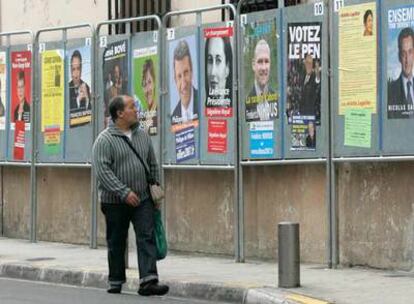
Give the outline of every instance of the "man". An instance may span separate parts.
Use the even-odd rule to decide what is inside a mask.
[[[14,121],[23,121],[27,123],[31,122],[30,121],[30,106],[26,99],[25,94],[25,75],[23,70],[20,70],[17,75],[17,93],[18,103],[14,111]]]
[[[413,103],[414,99],[413,86],[414,44],[414,31],[410,28],[404,28],[400,33],[398,37],[398,54],[401,65],[401,73],[398,79],[391,82],[388,86],[388,118],[410,118],[414,117],[414,110]]]
[[[174,71],[174,78],[176,86],[180,99],[172,114],[172,124],[179,124],[198,119],[198,91],[192,86],[193,73],[191,56],[188,44],[185,40],[180,40],[174,51],[173,61]]]
[[[140,282],[139,294],[144,296],[157,295],[165,295],[168,291],[168,286],[158,284],[158,276],[156,262],[156,248],[154,234],[154,212],[159,206],[155,206],[150,197],[145,171],[143,165],[125,140],[129,141],[141,156],[143,160],[147,161],[148,167],[154,179],[159,180],[158,168],[152,144],[149,136],[138,127],[137,110],[133,97],[124,95],[115,97],[110,101],[109,110],[113,124],[103,131],[96,140],[93,147],[93,164],[99,184],[99,189],[101,193],[101,209],[106,219],[106,235],[108,250],[109,278],[109,293],[121,293],[122,285],[126,281],[124,256],[129,223],[132,222],[136,236]]]
[[[269,82],[271,69],[271,52],[268,43],[262,39],[256,45],[252,62],[252,69],[254,73],[254,84],[252,89],[246,100],[246,121],[258,121],[271,120],[276,118],[278,113],[277,104],[277,97],[274,90],[269,86]]]
[[[299,106],[299,111],[300,115],[305,116],[313,116],[316,118],[318,110],[320,97],[320,90],[319,88],[320,84],[320,80],[318,76],[317,78],[314,69],[314,60],[312,54],[308,53],[304,57],[305,74],[302,80],[302,95],[301,100]]]
[[[70,110],[71,113],[80,111],[89,110],[91,109],[90,96],[90,89],[88,85],[81,79],[82,71],[82,58],[81,53],[76,49],[71,56],[71,80],[69,83],[69,88]]]

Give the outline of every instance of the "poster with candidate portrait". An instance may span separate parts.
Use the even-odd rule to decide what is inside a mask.
[[[114,43],[108,44],[103,53],[103,70],[104,104],[104,126],[107,127],[110,120],[109,103],[112,98],[118,95],[128,94],[128,40],[122,40]]]
[[[312,121],[320,126],[321,102],[321,88],[322,50],[321,39],[322,23],[318,22],[308,22],[306,23],[288,23],[288,29],[287,34],[288,38],[287,51],[288,56],[287,69],[287,75],[286,112],[289,124],[295,125],[292,128],[292,150],[302,149],[302,144],[294,144],[293,139],[303,136],[305,133],[296,131],[303,128],[298,126],[299,121],[303,122]]]
[[[0,130],[5,130],[6,105],[7,105],[6,101],[7,83],[7,71],[6,52],[0,52]]]
[[[245,26],[243,55],[244,53],[244,65],[243,67],[245,79],[244,87],[246,91],[245,98],[245,116],[247,122],[275,120],[278,116],[279,88],[277,60],[278,56],[277,51],[277,43],[276,20],[258,21],[247,23]]]
[[[169,79],[170,104],[171,122],[171,131],[174,133],[179,130],[191,126],[196,127],[198,126],[200,106],[199,101],[198,67],[197,40],[195,35],[190,35],[170,42],[168,51],[170,72]]]
[[[232,73],[233,65],[233,27],[219,27],[217,28],[210,28],[204,29],[205,55],[205,90],[206,94],[205,107],[205,115],[208,117],[232,117],[233,113],[232,100],[232,86],[233,77]]]
[[[150,136],[157,135],[158,102],[158,93],[157,95],[159,84],[156,83],[157,77],[158,56],[157,55],[157,46],[147,47],[148,48],[135,49],[133,52],[133,72],[134,70],[133,89],[134,98],[138,111],[138,116],[140,128],[146,131]]]
[[[91,46],[87,45],[85,46],[67,50],[67,61],[69,65],[67,77],[69,80],[68,84],[69,100],[69,122],[70,128],[73,128],[86,125],[91,123],[92,112],[91,85]]]
[[[31,63],[32,58],[30,51],[11,52],[11,96],[10,119],[12,124],[11,129],[15,128],[15,122],[22,121],[25,123],[25,128],[27,131],[30,127],[30,117],[31,95],[31,72],[32,68]]]
[[[414,95],[413,88],[414,80],[413,76],[414,54],[414,5],[399,7],[388,10],[388,30],[387,53],[387,86],[388,90],[387,107],[387,115],[388,119],[410,119],[414,118]]]
[[[316,135],[315,120],[312,118],[308,119],[304,119],[297,116],[296,115],[292,122],[291,141],[291,151],[316,151]]]

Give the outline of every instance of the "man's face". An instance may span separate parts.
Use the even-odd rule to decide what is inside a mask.
[[[126,96],[124,102],[124,110],[119,112],[118,113],[118,119],[123,121],[127,123],[128,126],[132,126],[133,124],[137,123],[137,114],[138,110],[137,109],[134,101],[132,97],[128,96]]]
[[[17,82],[17,94],[19,101],[22,101],[24,99],[25,91],[25,87],[24,80],[20,79]]]
[[[270,73],[270,67],[271,63],[270,56],[270,51],[268,46],[264,44],[261,44],[256,47],[255,54],[252,65],[252,68],[254,72],[257,83],[263,88],[268,84]]]
[[[78,57],[74,57],[71,64],[71,74],[72,80],[75,86],[77,87],[80,85],[81,73],[81,63],[79,58]]]
[[[211,38],[208,48],[207,67],[207,71],[209,86],[210,89],[217,89],[222,90],[226,88],[226,80],[229,74],[229,68],[226,63],[226,60],[224,48],[224,41],[220,38]]]
[[[176,85],[181,101],[185,106],[188,105],[191,97],[192,83],[192,71],[189,57],[185,56],[182,60],[174,60],[175,73],[175,77],[174,75]]]
[[[307,55],[305,59],[305,66],[306,74],[311,74],[313,69],[313,59],[311,55]]]
[[[154,80],[150,72],[151,71],[147,71],[143,80],[143,87],[144,95],[149,105],[152,104],[154,96]]]
[[[120,69],[118,65],[117,64],[114,68],[114,79],[116,83],[118,83],[120,79]]]
[[[405,77],[410,78],[412,77],[412,73],[414,60],[414,51],[413,38],[410,36],[402,39],[400,58],[401,65],[402,67],[402,72]]]

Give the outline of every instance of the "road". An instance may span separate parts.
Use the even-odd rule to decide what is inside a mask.
[[[76,287],[39,282],[18,280],[5,278],[0,278],[0,303],[3,304],[77,304],[111,304],[115,303],[120,304],[138,304],[154,304],[158,303],[167,304],[211,304],[212,302],[193,300],[195,299],[186,299],[170,297],[142,297],[137,294],[129,293],[124,293],[116,295],[107,294],[105,290],[90,288]]]

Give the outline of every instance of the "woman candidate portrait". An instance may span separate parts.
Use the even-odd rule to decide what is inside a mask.
[[[227,107],[231,106],[232,80],[232,49],[230,39],[229,37],[212,37],[206,39],[205,47],[205,51],[206,91],[206,95],[210,98],[221,100],[220,104],[214,105],[207,102],[207,106],[223,106]]]
[[[144,63],[142,69],[141,82],[141,86],[144,99],[139,101],[139,120],[142,127],[149,132],[150,135],[156,135],[157,119],[157,104],[155,92],[156,85],[155,84],[156,77],[154,64],[152,59],[147,59]]]
[[[364,29],[363,37],[364,36],[372,36],[373,34],[373,13],[370,9],[366,11],[363,17]]]

